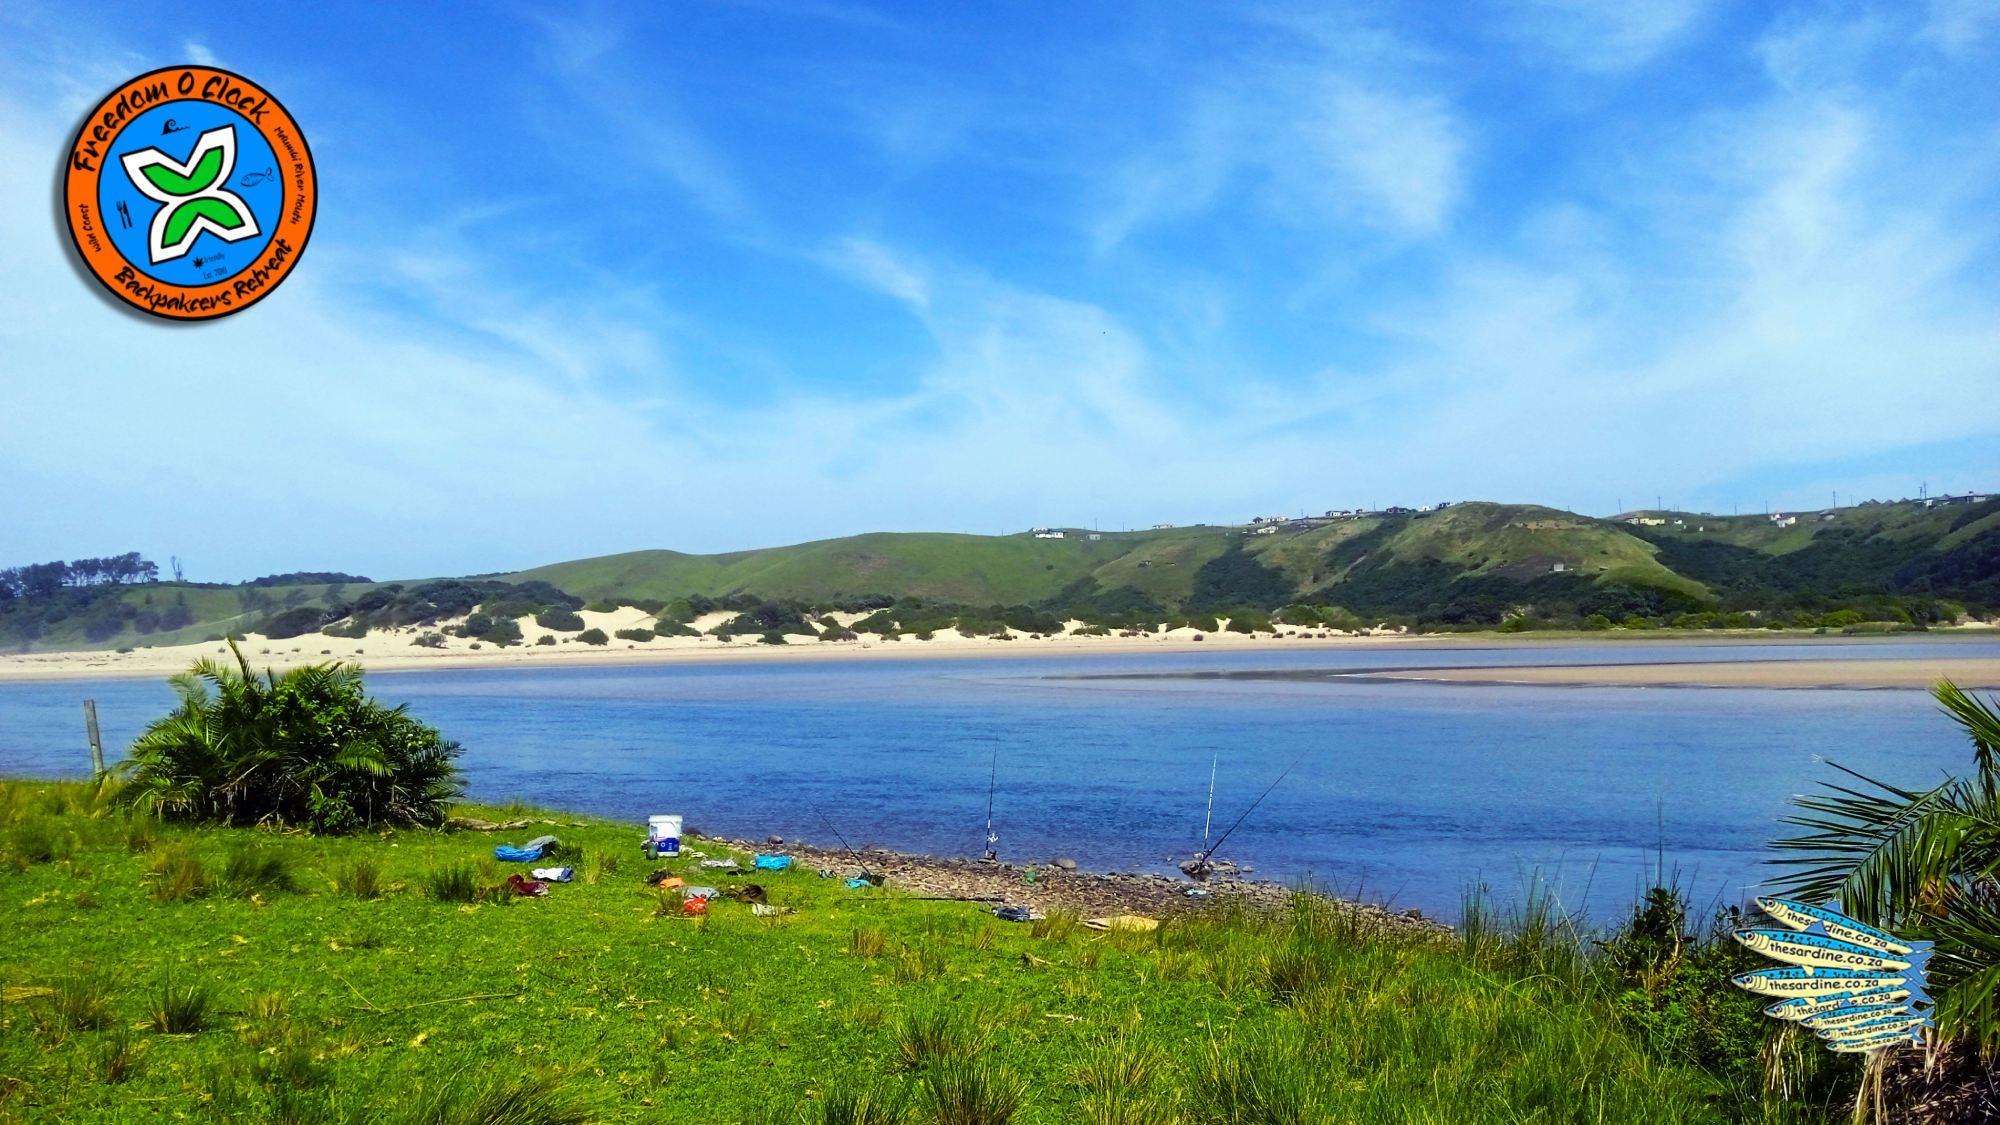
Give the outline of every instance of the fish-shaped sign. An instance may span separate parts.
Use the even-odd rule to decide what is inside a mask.
[[[1908,1009],[1898,1003],[1885,1005],[1853,1006],[1835,1009],[1823,1015],[1807,1017],[1798,1021],[1800,1025],[1820,1032],[1835,1030],[1902,1013],[1907,1013]]]
[[[1897,1003],[1910,999],[1910,993],[1906,988],[1888,987],[1855,992],[1842,992],[1824,996],[1812,997],[1801,996],[1779,1002],[1766,1008],[1763,1013],[1774,1018],[1803,1022],[1809,1018],[1837,1011],[1848,1007]]]
[[[1830,1050],[1841,1053],[1855,1053],[1906,1045],[1921,1045],[1922,1039],[1913,1030],[1908,1032],[1900,1031],[1864,1039],[1829,1042],[1827,1045]]]
[[[1792,966],[1747,972],[1731,977],[1734,983],[1747,990],[1765,995],[1822,997],[1840,993],[1896,987],[1907,987],[1909,983],[1902,974],[1888,975],[1857,969],[1818,968],[1806,966]]]
[[[1806,931],[1818,925],[1820,931],[1837,940],[1868,947],[1893,956],[1921,954],[1931,949],[1932,942],[1905,942],[1883,931],[1866,925],[1833,910],[1771,897],[1759,897],[1756,901],[1757,906],[1778,923],[1797,931]],[[1913,962],[1923,958],[1912,957]]]
[[[1738,974],[1731,981],[1750,992],[1786,998],[1764,1009],[1767,1015],[1801,1023],[1838,1052],[1865,1052],[1922,1042],[1922,1029],[1932,1025],[1927,1013],[1930,1000],[1924,991],[1926,966],[1932,951],[1931,942],[1908,942],[1828,908],[1774,898],[1759,898],[1756,903],[1779,925],[1738,930],[1733,935],[1742,945],[1788,965]]]
[[[1754,928],[1735,931],[1734,938],[1749,948],[1777,960],[1803,966],[1861,969],[1885,973],[1899,973],[1912,967],[1912,962],[1888,955],[1877,949],[1837,939],[1815,929],[1804,932],[1772,928]]]

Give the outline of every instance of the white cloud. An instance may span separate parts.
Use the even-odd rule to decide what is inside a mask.
[[[1956,54],[1967,51],[1986,37],[2000,22],[2000,0],[1930,0],[1923,37],[1945,51]]]
[[[1286,43],[1262,56],[1220,59],[1205,80],[1199,80],[1173,137],[1128,159],[1112,176],[1112,192],[1089,224],[1093,246],[1102,254],[1146,226],[1203,214],[1218,206],[1233,183],[1256,187],[1268,213],[1280,223],[1300,228],[1361,227],[1392,239],[1430,238],[1445,228],[1465,190],[1468,130],[1445,96],[1428,88],[1418,75],[1429,63],[1376,30],[1291,23],[1272,28]]]
[[[1685,37],[1705,12],[1708,0],[1623,0],[1611,4],[1595,0],[1530,0],[1509,6],[1515,34],[1580,70],[1603,73],[1623,72],[1644,65]]]
[[[184,42],[182,52],[187,61],[199,66],[214,67],[220,65],[220,60],[208,46],[200,40],[190,39]]]

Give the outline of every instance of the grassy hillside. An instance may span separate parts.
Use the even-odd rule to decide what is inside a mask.
[[[2000,609],[2000,500],[1977,505],[1885,504],[1803,514],[1789,527],[1759,516],[1725,517],[1673,512],[1633,514],[1660,524],[1595,519],[1543,506],[1469,502],[1434,512],[1286,523],[1271,529],[1209,526],[1098,534],[1071,529],[1063,539],[932,533],[877,533],[713,556],[651,550],[558,563],[498,577],[508,583],[544,583],[585,601],[654,601],[739,595],[828,606],[881,596],[965,606],[1037,606],[1065,614],[1115,616],[1124,624],[1246,605],[1266,611],[1291,601],[1340,606],[1368,617],[1464,627],[1493,626],[1505,620],[1576,624],[1588,618],[1669,622],[1709,613],[1711,623],[1745,611],[1761,615],[1749,624],[1813,625],[1846,608],[1866,619],[1908,623]],[[163,583],[65,592],[57,606],[0,602],[0,647],[41,650],[185,643],[250,630],[287,609],[326,608],[333,618],[372,591],[420,588],[409,582],[212,588]]]
[[[1317,900],[1297,898],[1289,916],[1260,918],[1221,907],[1144,932],[1094,933],[1061,916],[1031,924],[998,921],[982,903],[927,902],[798,870],[754,877],[781,916],[757,917],[743,900],[717,900],[705,917],[684,916],[675,895],[648,889],[633,826],[560,819],[504,838],[552,831],[577,848],[577,880],[538,900],[488,896],[512,866],[493,863],[494,834],[411,831],[347,838],[181,827],[128,817],[84,784],[0,783],[0,909],[16,920],[0,970],[0,1118],[88,1123],[157,1120],[438,1125],[558,1125],[575,1122],[934,1122],[975,1125],[1093,1122],[1807,1122],[1830,1120],[1824,1110],[1759,1094],[1756,998],[1718,993],[1744,1011],[1711,1028],[1681,1012],[1648,1043],[1625,986],[1578,961],[1575,947],[1536,927],[1510,939],[1362,931]],[[1751,1037],[1704,1068],[1675,1057],[1740,1023]],[[703,876],[692,856],[664,865],[702,883],[751,881]],[[1833,1061],[1810,1047],[1782,1069]],[[860,1097],[877,1099],[875,1115],[853,1113]]]

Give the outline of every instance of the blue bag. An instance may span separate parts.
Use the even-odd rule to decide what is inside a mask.
[[[781,871],[788,869],[792,862],[792,858],[788,856],[766,855],[755,855],[753,862],[754,869],[760,870]]]

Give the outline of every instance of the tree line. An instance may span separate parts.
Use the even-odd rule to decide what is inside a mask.
[[[52,596],[67,588],[80,588],[159,581],[159,567],[135,551],[115,556],[48,562],[0,569],[0,601],[23,598]]]

